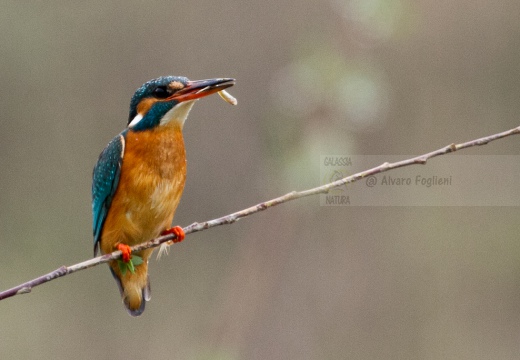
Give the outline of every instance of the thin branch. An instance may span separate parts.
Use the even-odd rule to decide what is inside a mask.
[[[402,167],[419,164],[423,165],[431,158],[471,147],[484,145],[492,141],[520,133],[520,126],[510,130],[458,144],[452,144],[431,152],[412,158],[392,163],[386,162],[378,166],[321,186],[301,191],[294,191],[282,196],[266,201],[245,209],[216,219],[198,223],[196,222],[183,229],[186,235],[192,233],[227,224],[231,224],[242,218],[280,204],[296,199],[328,192],[334,188],[357,181],[366,177]],[[63,276],[120,258],[121,252],[115,251],[110,253],[69,266],[63,266],[51,272],[2,292],[0,292],[0,300],[17,295],[31,292],[32,288]],[[136,252],[150,248],[154,248],[164,243],[170,244],[177,237],[173,234],[168,234],[138,245],[131,247],[132,252]]]

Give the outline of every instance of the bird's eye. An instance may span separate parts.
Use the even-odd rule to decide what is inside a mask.
[[[153,90],[153,95],[157,98],[158,98],[162,99],[167,97],[171,94],[166,86],[159,86]]]

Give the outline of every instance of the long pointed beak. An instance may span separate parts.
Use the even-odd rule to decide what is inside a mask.
[[[208,79],[202,80],[188,81],[187,85],[182,89],[178,91],[166,100],[176,100],[180,103],[186,101],[195,100],[207,96],[225,89],[234,85],[236,80],[232,78],[217,78],[215,79]]]

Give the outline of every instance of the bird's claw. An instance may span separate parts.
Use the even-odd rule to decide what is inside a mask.
[[[171,228],[164,230],[161,234],[161,236],[172,234],[176,235],[176,238],[172,240],[174,242],[172,243],[177,243],[183,241],[185,237],[185,234],[183,229],[179,226],[175,226]]]
[[[118,244],[117,247],[118,250],[122,252],[121,258],[124,263],[128,263],[130,261],[131,257],[131,250],[129,246],[125,244]]]

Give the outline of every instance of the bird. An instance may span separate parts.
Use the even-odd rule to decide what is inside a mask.
[[[235,84],[235,78],[219,78],[191,81],[187,77],[175,76],[163,76],[147,82],[137,89],[131,99],[127,127],[110,141],[101,153],[93,170],[92,191],[93,234],[94,240],[94,258],[99,252],[107,254],[119,249],[122,253],[121,260],[111,260],[108,265],[113,276],[117,283],[123,303],[130,315],[139,317],[145,309],[145,303],[150,300],[150,282],[148,272],[148,260],[154,249],[146,249],[132,255],[130,247],[150,240],[160,235],[173,233],[177,236],[175,242],[184,240],[184,232],[180,226],[170,228],[185,185],[186,175],[186,155],[182,130],[188,114],[196,101],[201,98],[223,90]]]

